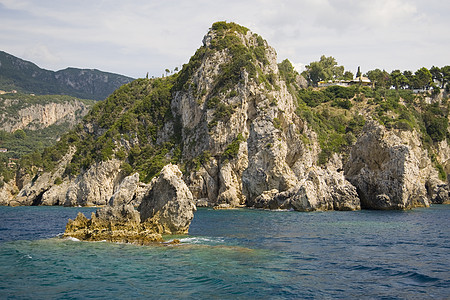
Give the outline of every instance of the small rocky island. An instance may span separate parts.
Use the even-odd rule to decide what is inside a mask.
[[[119,189],[113,196],[109,204],[93,213],[89,220],[80,212],[74,221],[69,219],[64,236],[90,241],[104,241],[130,243],[142,245],[162,241],[162,234],[187,234],[189,226],[193,218],[196,209],[191,192],[181,178],[182,174],[176,165],[169,164],[164,167],[158,177],[151,181],[149,185],[137,193],[130,195],[127,189]],[[124,193],[131,197],[124,197]]]

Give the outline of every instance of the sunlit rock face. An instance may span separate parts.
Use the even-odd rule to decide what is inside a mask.
[[[149,184],[138,208],[132,205],[121,202],[113,203],[100,209],[88,219],[81,213],[73,220],[69,220],[64,235],[82,240],[95,241],[104,240],[114,242],[123,242],[141,244],[145,244],[162,241],[162,234],[186,234],[188,230],[196,209],[192,195],[181,177],[181,172],[176,165],[168,165],[163,168],[160,175]]]

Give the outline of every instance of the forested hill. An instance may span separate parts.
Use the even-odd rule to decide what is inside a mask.
[[[101,71],[93,69],[87,69],[67,68],[63,70],[53,71],[43,69],[31,62],[23,60],[0,50],[0,90],[10,91],[15,90],[26,93],[43,94],[59,94],[72,96],[85,99],[103,100],[119,87],[124,84],[131,82],[133,78],[121,75]]]

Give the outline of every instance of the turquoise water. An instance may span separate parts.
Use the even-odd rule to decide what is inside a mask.
[[[99,242],[81,242],[57,237],[64,229],[67,218],[74,218],[79,210],[88,215],[95,209],[52,207],[0,207],[0,299],[80,299],[91,298],[110,299],[147,298],[154,299],[179,298],[202,299],[393,299],[450,299],[450,206],[436,205],[430,208],[407,211],[388,211],[328,212],[306,213],[279,211],[245,210],[215,211],[201,208],[196,213],[188,236],[179,236],[183,244],[174,246],[140,246]]]

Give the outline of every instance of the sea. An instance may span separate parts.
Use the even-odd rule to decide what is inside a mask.
[[[187,235],[164,237],[169,241],[175,238],[182,243],[143,246],[105,242],[86,242],[61,237],[68,219],[76,216],[79,210],[89,216],[96,208],[39,207],[0,207],[0,299],[450,299],[450,205],[434,205],[429,208],[422,208],[404,211],[375,211],[365,210],[349,212],[330,211],[324,212],[269,211],[252,209],[216,210],[201,208],[197,210]]]

